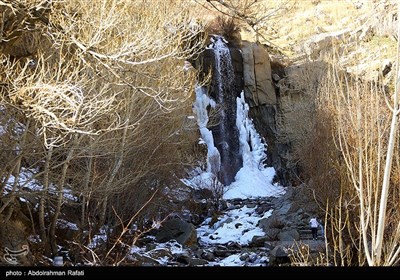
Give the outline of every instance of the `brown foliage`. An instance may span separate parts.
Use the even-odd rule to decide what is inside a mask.
[[[207,25],[206,30],[208,34],[212,34],[219,35],[223,36],[226,40],[235,44],[239,44],[241,39],[240,30],[240,26],[238,22],[233,18],[232,18],[225,16],[218,16],[212,21]]]

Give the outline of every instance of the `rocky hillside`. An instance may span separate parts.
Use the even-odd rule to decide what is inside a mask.
[[[245,90],[257,128],[265,138],[269,146],[269,163],[277,169],[280,176],[280,180],[286,184],[299,184],[298,151],[303,145],[315,122],[315,100],[320,85],[331,64],[340,71],[364,81],[373,81],[391,89],[393,84],[396,57],[397,29],[398,22],[396,1],[354,1],[350,0],[332,1],[305,0],[303,1],[292,1],[286,6],[285,15],[272,18],[269,26],[264,26],[264,32],[271,36],[258,37],[260,44],[249,43],[257,38],[254,34],[243,29],[241,34],[242,40],[241,46],[243,54]]]

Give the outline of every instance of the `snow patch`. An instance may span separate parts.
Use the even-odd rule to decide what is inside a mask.
[[[58,227],[64,229],[68,229],[72,230],[77,231],[79,230],[78,226],[76,224],[63,219],[58,219],[57,222]]]
[[[224,216],[219,219],[213,226],[209,226],[210,219],[206,219],[203,223],[197,230],[200,241],[206,244],[226,244],[233,241],[243,245],[248,245],[254,236],[264,236],[264,232],[257,225],[260,219],[267,218],[272,214],[272,210],[267,211],[263,216],[260,216],[255,213],[255,208],[249,208],[245,205],[244,207],[227,211]]]

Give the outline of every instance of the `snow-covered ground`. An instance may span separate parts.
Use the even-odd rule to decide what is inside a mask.
[[[43,191],[44,187],[39,181],[35,179],[35,174],[39,173],[39,171],[35,169],[30,169],[22,167],[18,176],[17,181],[14,175],[10,175],[5,185],[3,192],[4,195],[7,195],[11,190],[12,192],[14,185],[17,196],[22,195],[18,198],[23,202],[26,202],[26,199],[21,196],[24,196],[24,192],[34,193]],[[64,186],[63,191],[64,198],[71,201],[78,201],[78,197],[72,193],[72,190]],[[53,184],[50,184],[49,189],[49,193],[53,194],[57,194],[57,186]]]
[[[235,242],[241,245],[248,245],[254,236],[265,236],[261,228],[257,227],[259,220],[268,217],[272,214],[272,209],[260,216],[255,213],[255,208],[248,208],[246,205],[241,208],[232,210],[225,212],[223,216],[216,223],[210,226],[211,217],[207,219],[203,222],[202,226],[197,229],[198,236],[203,244],[226,244],[230,242]]]

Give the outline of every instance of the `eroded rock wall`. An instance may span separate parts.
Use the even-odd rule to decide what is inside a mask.
[[[312,118],[312,112],[310,98],[312,98],[307,89],[303,89],[309,81],[303,81],[302,78],[307,75],[302,66],[296,66],[284,67],[278,63],[273,63],[274,67],[271,67],[271,61],[270,56],[266,47],[260,44],[247,42],[244,41],[242,45],[243,62],[244,88],[246,100],[250,107],[250,114],[258,131],[266,141],[267,147],[267,159],[266,164],[274,167],[277,173],[277,180],[284,185],[290,185],[298,183],[297,181],[298,167],[292,155],[294,142],[298,141],[299,133],[296,131],[301,127],[307,131],[309,118]],[[304,126],[301,124],[304,120]]]

